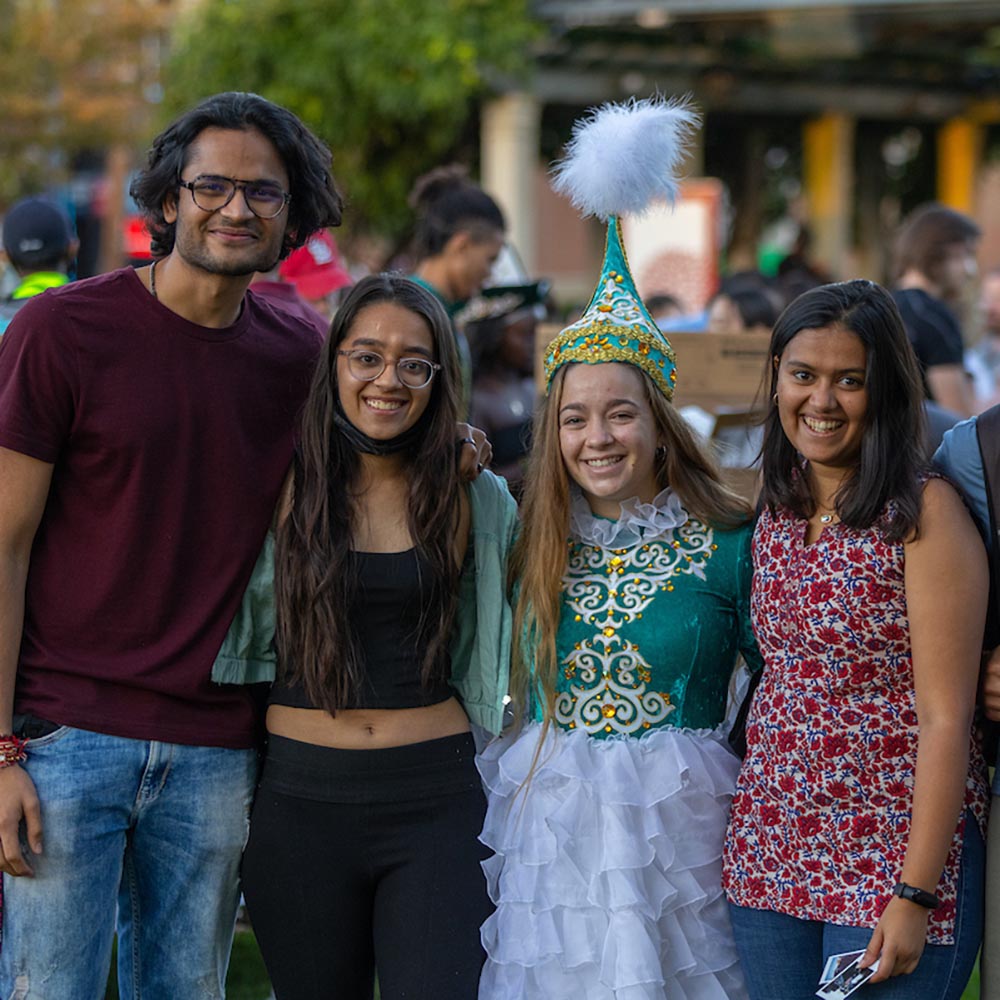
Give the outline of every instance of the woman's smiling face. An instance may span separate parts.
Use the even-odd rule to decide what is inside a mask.
[[[366,351],[383,359],[386,365],[380,375],[371,381],[360,380],[351,374],[348,357],[341,353],[337,355],[336,374],[339,399],[345,416],[359,430],[376,440],[388,440],[412,428],[423,414],[431,398],[433,379],[421,388],[411,388],[399,380],[396,365],[400,359],[410,358],[433,362],[437,360],[431,329],[421,316],[396,303],[384,301],[366,306],[359,311],[339,347],[339,351]]]
[[[775,359],[777,370],[777,402],[782,429],[792,446],[813,466],[842,470],[857,463],[866,424],[868,394],[866,386],[867,350],[856,333],[839,326],[816,329],[803,329],[790,340],[780,358]]]
[[[610,362],[594,365],[581,363],[568,366],[563,380],[559,411],[559,429],[561,453],[568,475],[582,490],[594,514],[615,519],[620,516],[620,502],[636,497],[645,502],[651,501],[659,491],[655,468],[658,432],[639,369],[627,363]]]

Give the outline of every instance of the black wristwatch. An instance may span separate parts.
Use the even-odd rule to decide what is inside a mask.
[[[933,910],[939,906],[940,900],[936,895],[928,891],[901,882],[894,885],[893,895],[910,901],[922,907]]]

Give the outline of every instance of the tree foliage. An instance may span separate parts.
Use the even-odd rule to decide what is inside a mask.
[[[329,144],[334,153],[334,170],[348,200],[348,224],[396,234],[407,222],[406,196],[414,177],[448,157],[475,98],[500,79],[515,78],[526,71],[529,45],[537,30],[528,15],[528,0],[217,0],[196,5],[175,25],[170,63],[164,79],[169,110],[175,112],[212,93],[230,89],[253,90],[293,110]]]
[[[67,164],[83,150],[101,150],[116,143],[128,141],[148,130],[150,100],[156,100],[159,74],[158,53],[165,8],[143,0],[0,0],[0,36],[3,40],[0,79],[0,202],[66,179]]]

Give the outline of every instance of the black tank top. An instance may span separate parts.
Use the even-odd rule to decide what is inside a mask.
[[[347,708],[400,709],[426,706],[446,701],[454,693],[446,681],[438,679],[425,688],[420,680],[425,649],[418,643],[418,625],[429,590],[426,579],[427,567],[419,558],[415,548],[403,552],[391,553],[352,552],[350,571],[357,574],[358,585],[349,613],[361,656],[362,675],[361,688]],[[270,703],[302,708],[317,708],[300,684],[290,684],[280,674],[271,690]]]

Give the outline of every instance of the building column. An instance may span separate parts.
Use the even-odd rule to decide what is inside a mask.
[[[983,141],[983,125],[968,118],[953,118],[943,124],[937,131],[937,197],[940,202],[955,210],[972,215],[975,210],[976,186]]]
[[[520,255],[529,276],[533,276],[537,265],[537,217],[535,188],[540,145],[541,106],[536,97],[521,91],[500,96],[483,104],[481,120],[481,146],[482,184],[485,190],[497,200],[506,217],[509,239]]]
[[[854,177],[854,118],[840,113],[828,113],[805,123],[803,130],[803,179],[814,240],[814,251],[817,259],[834,277],[844,277],[850,254]]]

